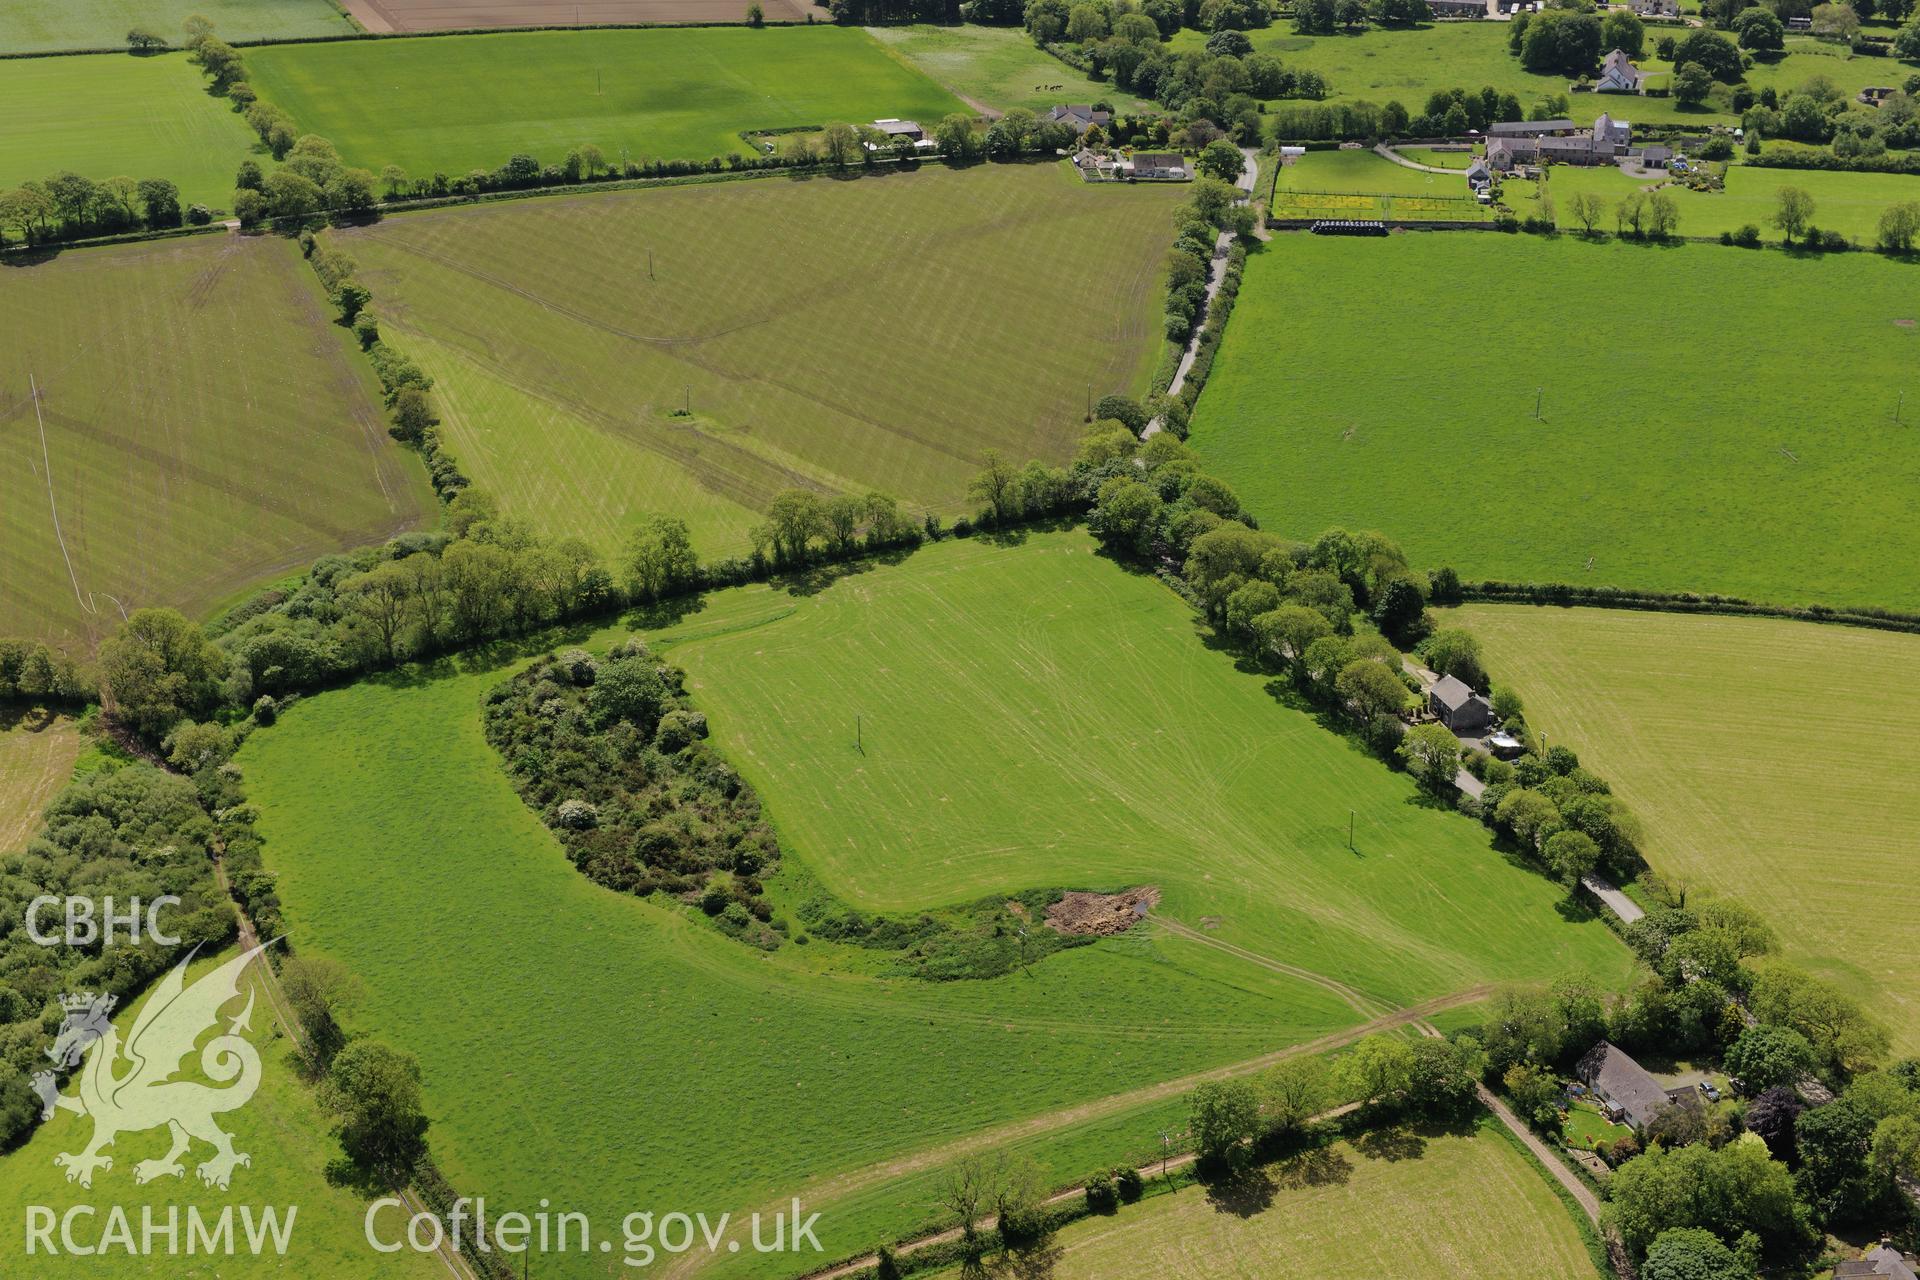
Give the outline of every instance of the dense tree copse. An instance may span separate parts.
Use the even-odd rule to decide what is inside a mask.
[[[114,996],[123,1007],[190,947],[223,943],[235,932],[232,907],[213,879],[211,853],[219,833],[202,795],[219,797],[228,783],[219,760],[208,761],[198,782],[119,756],[108,746],[99,765],[75,778],[46,806],[40,830],[21,851],[0,851],[0,913],[15,926],[0,934],[0,1144],[8,1144],[40,1119],[40,1107],[29,1077],[51,1066],[45,1052],[64,1019],[59,996],[75,992]],[[23,927],[32,900],[42,896],[91,898],[100,913],[109,895],[121,911],[133,898],[149,904],[166,895],[179,896],[181,905],[161,911],[160,926],[181,943],[168,948],[143,935],[136,944],[119,937],[113,946],[41,946]],[[58,909],[43,913],[38,928],[58,934],[64,926]]]

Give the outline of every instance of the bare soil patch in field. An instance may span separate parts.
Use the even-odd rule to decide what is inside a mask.
[[[1116,894],[1099,894],[1075,891],[1069,892],[1048,908],[1046,924],[1057,932],[1073,935],[1115,935],[1123,932],[1145,918],[1147,911],[1159,902],[1160,893],[1156,886],[1145,886]]]
[[[346,8],[370,31],[423,31],[569,25],[644,25],[745,22],[750,0],[346,0]],[[827,11],[802,0],[761,0],[767,22],[800,22],[828,20]]]

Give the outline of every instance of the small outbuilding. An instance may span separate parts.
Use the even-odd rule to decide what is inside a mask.
[[[892,118],[874,120],[872,128],[889,137],[904,137],[917,142],[925,138],[923,128],[915,121]]]
[[[1428,696],[1429,708],[1437,720],[1455,733],[1473,733],[1486,728],[1491,721],[1491,708],[1488,700],[1454,676],[1448,675],[1440,678],[1431,688]]]

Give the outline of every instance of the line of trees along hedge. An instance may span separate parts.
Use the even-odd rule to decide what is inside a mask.
[[[1464,137],[1471,130],[1484,131],[1492,123],[1559,118],[1569,110],[1569,99],[1563,94],[1546,95],[1524,110],[1517,96],[1488,86],[1476,91],[1458,87],[1432,92],[1417,115],[1396,99],[1379,106],[1369,102],[1322,104],[1284,104],[1269,111],[1271,137],[1294,142],[1374,140],[1399,138]]]
[[[183,209],[177,187],[167,179],[118,176],[97,180],[67,170],[0,192],[0,229],[27,244],[49,243],[142,230],[163,230],[188,225],[207,225],[213,215],[203,206],[193,205]]]
[[[1528,583],[1493,580],[1462,582],[1449,570],[1442,570],[1452,585],[1446,594],[1435,596],[1435,603],[1448,604],[1466,601],[1636,609],[1654,611],[1778,617],[1802,621],[1837,623],[1891,631],[1920,632],[1920,614],[1868,606],[1789,605],[1771,604],[1711,593],[1661,592],[1641,589],[1556,583]]]

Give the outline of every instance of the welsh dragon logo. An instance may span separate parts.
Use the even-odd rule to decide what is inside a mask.
[[[63,996],[68,1018],[48,1055],[61,1067],[79,1067],[74,1097],[60,1094],[54,1071],[38,1072],[32,1082],[43,1103],[43,1121],[62,1108],[94,1119],[92,1139],[81,1152],[55,1155],[54,1162],[67,1170],[67,1180],[90,1188],[95,1170],[112,1171],[113,1159],[100,1153],[120,1135],[167,1126],[173,1144],[163,1159],[139,1161],[133,1170],[136,1184],[165,1176],[184,1177],[181,1159],[196,1139],[214,1148],[214,1155],[196,1167],[201,1182],[225,1191],[236,1166],[251,1164],[249,1155],[234,1150],[233,1138],[215,1123],[214,1116],[241,1108],[253,1097],[262,1077],[257,1049],[244,1036],[255,1004],[251,991],[241,1012],[199,1050],[200,1072],[225,1088],[174,1078],[204,1032],[219,1026],[221,1010],[240,995],[241,974],[269,943],[246,952],[188,986],[183,979],[192,951],[165,976],[142,1008],[123,1045],[110,1019],[115,997]]]

